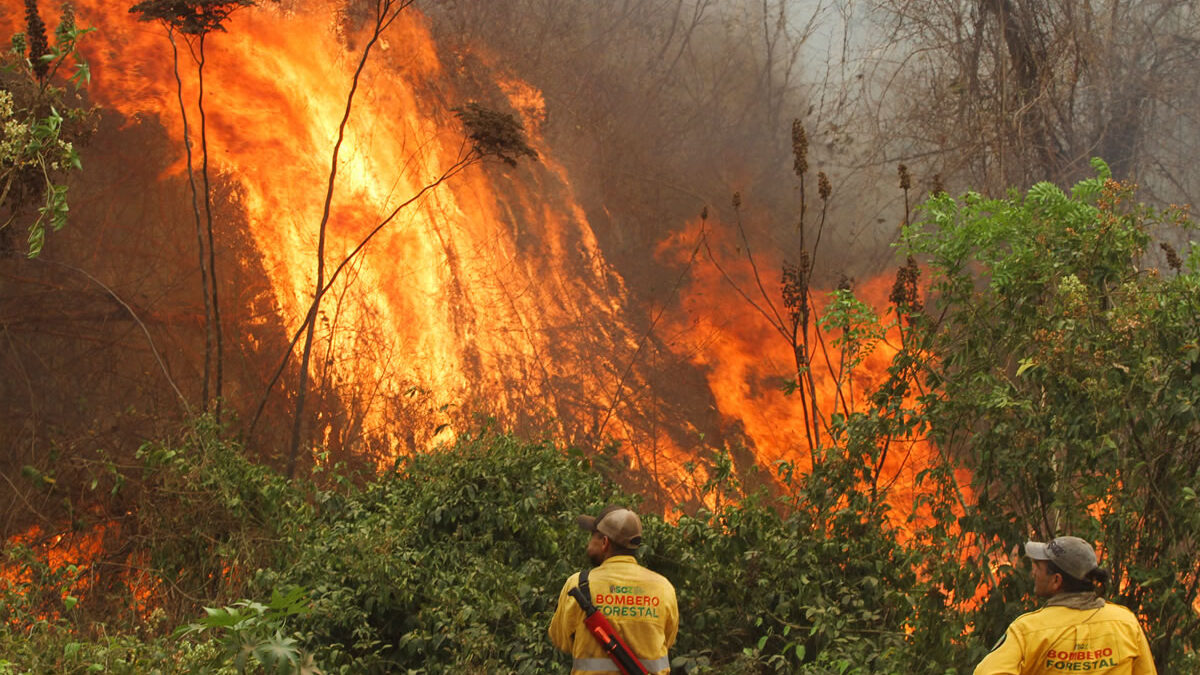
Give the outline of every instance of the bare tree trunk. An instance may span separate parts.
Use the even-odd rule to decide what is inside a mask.
[[[343,116],[338,128],[338,137],[333,150],[322,217],[318,230],[317,264],[314,296],[305,320],[307,324],[303,349],[286,475],[293,478],[302,437],[305,404],[307,394],[310,362],[315,330],[316,318],[319,314],[321,301],[327,289],[325,282],[325,243],[337,173],[339,154],[344,139],[356,92],[372,48],[378,41],[383,32],[413,0],[376,0],[375,24],[370,38],[367,42],[353,77]]]
[[[205,314],[205,342],[201,400],[203,409],[207,409],[207,403],[209,399],[209,375],[213,353],[212,334],[211,330],[213,313],[212,300],[208,290],[208,272],[205,259],[205,247],[202,220],[198,199],[197,188],[193,166],[188,114],[183,97],[183,85],[179,70],[178,48],[175,38],[175,29],[168,23],[167,28],[173,56],[173,71],[176,79],[177,95],[183,126],[183,138],[186,157],[188,177],[192,200],[192,205],[197,243],[198,266],[201,276],[201,285]]]
[[[216,269],[211,190],[209,175],[209,155],[207,146],[206,121],[204,102],[205,34],[201,34],[199,40],[198,67],[198,96],[197,101],[200,118],[201,151],[202,165],[201,169],[205,201],[205,208],[208,254],[208,268],[210,285],[211,323],[206,326],[206,342],[215,337],[215,384],[212,398],[214,413],[219,424],[221,414],[223,383],[223,340],[219,304],[218,282]],[[206,397],[204,409],[208,410],[208,401]]]

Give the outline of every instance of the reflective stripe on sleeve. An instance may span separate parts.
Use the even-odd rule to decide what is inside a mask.
[[[574,658],[573,663],[573,670],[584,671],[620,672],[615,663],[609,658]],[[642,665],[651,673],[670,668],[669,657],[665,656],[652,660],[641,660]]]

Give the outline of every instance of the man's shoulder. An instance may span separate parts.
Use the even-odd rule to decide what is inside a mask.
[[[660,593],[665,597],[672,598],[676,595],[674,586],[667,577],[651,569],[639,566],[639,568],[642,572],[645,585],[658,588]]]
[[[1018,615],[1010,624],[1012,628],[1017,628],[1042,622],[1046,617],[1050,615],[1050,607],[1041,607]]]
[[[641,567],[647,577],[653,579],[657,582],[673,588],[673,585],[667,577],[655,571],[645,567]]]
[[[581,572],[575,572],[567,577],[563,585],[564,590],[569,590],[578,587],[581,574]]]
[[[1062,607],[1049,605],[1040,607],[1024,613],[1015,618],[1009,626],[1018,632],[1035,630],[1045,628],[1047,624],[1058,624],[1064,621],[1063,613],[1070,613],[1078,611]],[[1070,623],[1070,619],[1065,620]]]
[[[1098,621],[1117,621],[1138,623],[1136,617],[1128,608],[1121,605],[1106,601],[1103,607],[1089,609],[1083,609],[1054,605],[1048,605],[1020,615],[1012,623],[1013,628],[1035,629],[1045,627],[1049,624],[1057,625],[1074,623],[1085,620],[1092,622]]]
[[[631,557],[620,559],[611,560],[591,571],[594,578],[606,579],[610,577],[617,578],[627,578],[634,577],[643,583],[658,585],[674,588],[670,581],[663,575],[642,565],[635,559]]]
[[[1100,609],[1098,614],[1102,618],[1110,620],[1115,620],[1138,623],[1138,620],[1133,611],[1123,605],[1115,603],[1107,600],[1104,607]]]

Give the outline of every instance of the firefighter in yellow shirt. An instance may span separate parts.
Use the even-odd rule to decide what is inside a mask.
[[[679,620],[675,588],[666,578],[637,564],[635,554],[642,541],[642,529],[639,517],[632,510],[610,505],[595,516],[582,515],[576,520],[580,528],[591,533],[586,552],[594,567],[589,571],[588,582],[592,602],[607,618],[648,672],[663,675],[670,672],[668,651],[675,641]],[[559,595],[557,607],[549,628],[549,635],[554,645],[573,656],[572,674],[583,675],[621,672],[584,625],[584,613],[576,600],[567,594],[578,586],[580,574],[576,573],[567,579]]]
[[[1054,673],[1087,673],[1103,675],[1157,675],[1147,639],[1134,614],[1124,607],[1106,602],[1098,593],[1109,578],[1109,572],[1098,567],[1095,551],[1089,543],[1077,537],[1063,536],[1046,543],[1029,541],[1025,546],[1026,556],[1032,559],[1035,594],[1048,600],[1043,608],[1021,615],[1008,628],[1004,637],[976,668],[973,675],[1038,675]]]

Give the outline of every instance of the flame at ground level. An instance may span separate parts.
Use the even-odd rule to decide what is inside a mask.
[[[103,552],[103,541],[109,528],[105,523],[83,532],[67,531],[47,535],[37,524],[6,540],[6,552],[10,555],[16,552],[18,546],[29,551],[30,558],[7,561],[0,568],[0,595],[13,594],[22,598],[25,606],[36,615],[32,617],[7,617],[11,620],[22,618],[49,620],[57,618],[87,596],[98,571],[91,567]],[[46,593],[53,594],[53,602],[50,598]]]

